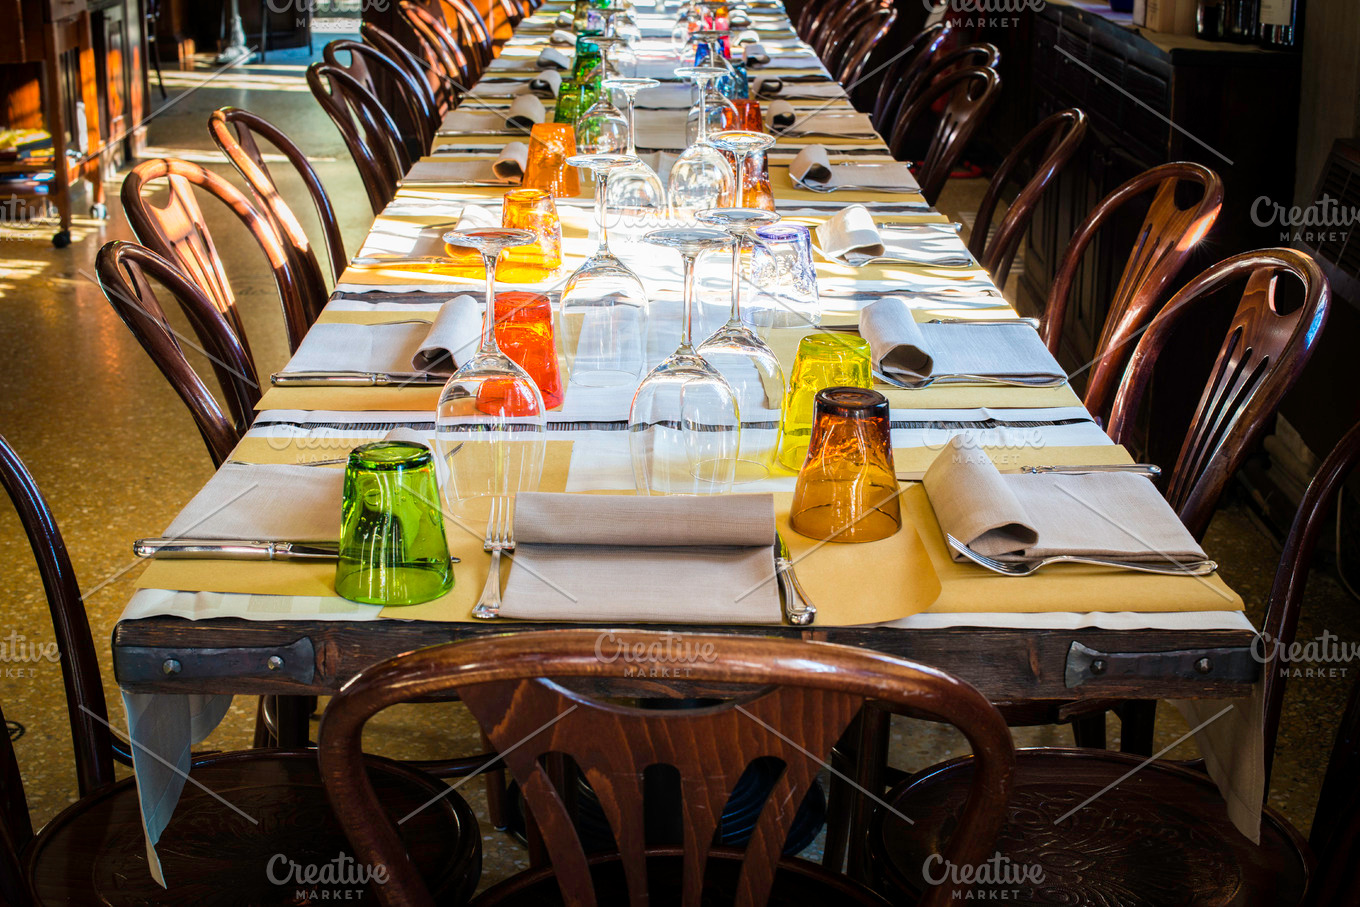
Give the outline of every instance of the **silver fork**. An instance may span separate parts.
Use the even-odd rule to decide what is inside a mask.
[[[472,612],[473,618],[484,619],[497,618],[501,604],[500,573],[500,559],[502,551],[513,551],[515,546],[511,526],[511,508],[508,499],[501,495],[495,495],[492,499],[484,547],[491,555],[490,572],[480,597]]]
[[[989,386],[1024,387],[1057,387],[1066,384],[1068,379],[1063,376],[1036,376],[1031,378],[958,374],[942,374],[913,382],[909,382],[890,377],[890,383],[909,389],[922,389],[938,382],[946,384],[973,384]]]
[[[1010,576],[1026,576],[1049,564],[1058,563],[1079,563],[1115,567],[1132,571],[1164,575],[1195,576],[1207,575],[1216,571],[1218,565],[1212,560],[1189,561],[1182,563],[1153,563],[1068,555],[1055,555],[1024,563],[1003,562],[978,553],[947,533],[946,540],[950,547],[965,557],[983,567],[1000,574]]]

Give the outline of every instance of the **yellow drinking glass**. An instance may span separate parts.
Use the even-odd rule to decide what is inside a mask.
[[[502,206],[502,227],[527,230],[534,233],[537,238],[534,243],[509,248],[503,253],[498,272],[498,280],[510,283],[534,283],[550,278],[561,265],[562,230],[561,223],[552,195],[543,189],[521,189],[508,191],[504,196]]]
[[[522,187],[540,189],[550,193],[554,197],[575,197],[581,194],[576,169],[565,164],[566,158],[576,153],[575,127],[568,123],[540,123],[533,126],[530,136],[528,161],[521,183]],[[571,89],[564,80],[561,91],[564,95]]]
[[[855,335],[844,333],[818,332],[802,338],[798,347],[782,409],[779,446],[776,461],[791,471],[799,471],[806,458],[809,446],[817,393],[829,387],[849,387],[869,389],[873,383],[869,341]]]

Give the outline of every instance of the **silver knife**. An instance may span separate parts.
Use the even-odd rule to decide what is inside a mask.
[[[141,558],[247,560],[252,561],[320,560],[325,561],[338,559],[339,542],[321,541],[248,541],[227,539],[167,538],[142,538],[133,543],[134,556]],[[460,558],[451,556],[451,563],[460,563]]]
[[[986,325],[1003,325],[1024,324],[1038,331],[1040,324],[1039,319],[1031,317],[1018,317],[1009,319],[1004,318],[994,319],[943,318],[932,319],[925,323],[934,324],[963,324]]]
[[[782,537],[777,533],[775,562],[776,576],[784,596],[786,617],[790,624],[801,626],[813,624],[816,614],[816,609],[804,592],[798,580],[789,556],[790,552]]]
[[[1062,465],[1022,466],[1012,474],[1036,475],[1041,474],[1078,475],[1098,473],[1124,473],[1140,475],[1153,479],[1160,477],[1161,473],[1160,467],[1152,464],[1093,464],[1091,465]],[[925,472],[897,472],[896,476],[899,481],[914,482],[921,482]]]
[[[349,371],[299,371],[295,372],[282,372],[271,375],[271,383],[276,386],[335,386],[358,387],[414,385],[412,386],[443,386],[449,377],[422,372],[392,373]]]

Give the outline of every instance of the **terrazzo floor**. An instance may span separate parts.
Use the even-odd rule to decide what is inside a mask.
[[[108,240],[133,238],[117,202],[120,175],[108,182],[110,217],[105,223],[78,217],[69,249],[53,250],[49,228],[0,229],[0,431],[24,458],[45,491],[63,531],[82,584],[114,724],[122,723],[106,642],[140,571],[129,551],[132,538],[158,535],[213,471],[189,414],[100,294],[91,270],[96,252]],[[302,78],[308,54],[302,50],[271,53],[269,63],[215,73],[205,64],[198,72],[164,72],[171,99],[148,124],[149,156],[169,155],[200,162],[240,185],[205,132],[209,112],[227,104],[248,108],[284,125],[308,153],[337,207],[351,255],[372,219],[363,189],[336,131],[312,99]],[[23,728],[15,743],[35,826],[42,824],[75,799],[75,783],[59,665],[39,661],[18,677],[0,670],[0,699],[7,719]],[[1307,832],[1337,719],[1349,689],[1348,677],[1298,680],[1291,685],[1270,802]],[[277,370],[287,358],[282,315],[260,251],[238,223],[212,207],[206,213],[239,302],[261,375]],[[462,706],[422,706],[391,710],[374,723],[367,741],[373,751],[396,757],[429,757],[476,750],[480,742]],[[1279,548],[1243,505],[1229,501],[1214,521],[1206,545],[1259,620]],[[0,507],[0,540],[9,556],[0,561],[0,589],[6,590],[0,642],[49,641],[53,638],[44,596],[17,519],[8,507]],[[1360,613],[1329,571],[1314,573],[1299,636],[1309,638],[1327,630],[1344,640],[1360,639]],[[900,720],[893,725],[892,764],[914,770],[967,750],[960,737],[944,726]],[[487,823],[482,786],[478,781],[461,786],[484,824],[484,885],[504,878],[528,864],[522,846]],[[239,749],[251,744],[255,700],[240,696],[225,721],[203,745],[203,749]],[[966,222],[982,192],[982,180],[952,182],[940,203],[945,211]],[[1162,708],[1156,729],[1160,749],[1188,730],[1171,708]],[[1018,745],[1068,744],[1064,729],[1017,730]],[[300,185],[276,168],[296,212],[308,211]],[[1193,745],[1182,744],[1167,756],[1194,756]],[[820,837],[807,855],[817,856]]]

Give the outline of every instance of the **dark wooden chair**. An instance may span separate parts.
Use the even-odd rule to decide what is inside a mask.
[[[722,698],[714,704],[692,709],[643,709],[593,700],[576,689],[600,690],[623,675],[620,664],[598,654],[604,635],[595,629],[519,633],[433,647],[388,660],[361,673],[330,703],[322,722],[319,747],[331,800],[362,860],[384,863],[393,871],[381,894],[388,906],[431,904],[362,770],[361,738],[365,724],[374,714],[413,697],[458,692],[521,785],[552,864],[516,877],[483,893],[477,904],[646,904],[650,889],[655,903],[811,904],[882,903],[869,892],[814,865],[779,857],[792,818],[837,737],[869,698],[916,706],[963,730],[980,765],[964,815],[941,853],[960,864],[977,862],[990,854],[992,833],[1006,802],[1011,750],[1009,733],[996,712],[974,688],[938,671],[864,650],[787,640],[712,635],[683,636],[687,651],[700,653],[683,661],[687,680]],[[737,780],[757,757],[782,760],[783,768],[743,854],[713,848],[717,822]],[[620,852],[587,857],[544,757],[572,758],[598,795]],[[644,772],[663,766],[674,767],[682,793],[683,848],[651,853],[644,840]],[[612,631],[609,638],[633,651],[663,651],[678,638],[674,634]],[[943,905],[962,891],[940,889],[921,903]]]
[[[344,69],[325,63],[313,63],[307,69],[307,80],[312,92],[338,129],[359,171],[374,213],[380,213],[395,195],[398,186],[412,162],[395,122],[380,100]]]
[[[829,51],[829,55],[837,55],[833,72],[837,81],[849,90],[853,88],[861,78],[870,56],[879,42],[883,40],[896,22],[897,12],[890,7],[878,7],[869,10],[859,22],[859,27],[848,35],[844,41],[833,45]]]
[[[995,172],[979,205],[969,242],[969,250],[1000,288],[1005,286],[1014,258],[1027,231],[1039,202],[1083,143],[1088,125],[1086,115],[1079,109],[1069,108],[1050,115],[1037,125],[1015,146]],[[994,234],[990,236],[992,220],[1007,184],[1028,161],[1032,174],[1008,207]]]
[[[950,74],[969,68],[979,68],[999,70],[1000,50],[990,43],[976,43],[950,49],[940,49],[921,65],[906,73],[893,91],[892,112],[887,123],[880,127],[881,134],[889,137],[889,144],[906,152],[925,143],[928,136],[920,123],[903,125],[905,115],[920,95]]]
[[[853,33],[860,18],[867,13],[881,6],[880,0],[845,0],[829,7],[818,19],[808,43],[823,61],[827,62],[834,57],[833,51],[837,43],[844,40]]]
[[[1203,537],[1224,488],[1270,425],[1280,403],[1309,360],[1329,311],[1330,285],[1316,262],[1306,253],[1288,249],[1268,249],[1232,256],[1195,277],[1168,302],[1139,340],[1114,400],[1108,431],[1113,440],[1131,447],[1136,443],[1134,430],[1157,357],[1187,314],[1211,301],[1208,295],[1220,287],[1245,279],[1246,287],[1218,354],[1173,468],[1168,472],[1165,496],[1195,538]],[[1280,285],[1289,280],[1301,285],[1301,303],[1290,311],[1282,311]]]
[[[268,875],[270,860],[280,853],[300,864],[326,865],[350,850],[328,807],[314,751],[257,750],[198,757],[191,762],[190,775],[201,786],[187,785],[158,849],[169,888],[163,888],[151,877],[134,780],[114,781],[113,742],[94,645],[78,585],[62,535],[31,474],[5,440],[0,437],[0,479],[20,517],[38,565],[55,629],[73,739],[80,798],[34,835],[14,747],[7,734],[0,741],[0,899],[12,907],[82,904],[298,904],[298,886],[276,884]],[[378,791],[391,822],[429,803],[400,828],[415,870],[448,903],[461,903],[473,892],[480,874],[480,836],[472,810],[441,783],[414,770],[376,757],[366,757],[360,771]],[[355,900],[343,887],[331,897]]]
[[[1194,248],[1209,231],[1221,210],[1223,191],[1220,176],[1204,166],[1189,162],[1175,162],[1155,167],[1131,179],[1103,198],[1073,233],[1055,273],[1041,318],[1041,334],[1051,352],[1059,354],[1066,313],[1082,257],[1098,233],[1120,210],[1152,191],[1153,197],[1109,306],[1085,389],[1083,404],[1098,419],[1104,418],[1136,339],[1157,312],[1169,286]],[[1199,189],[1199,200],[1181,208],[1178,195]]]
[[[425,41],[418,33],[414,35],[417,45],[423,49],[420,55],[407,48],[398,38],[371,22],[363,22],[360,29],[362,40],[403,65],[424,87],[424,92],[432,104],[437,117],[441,117],[456,106],[461,96],[457,81],[446,74],[436,57],[425,52]]]
[[[279,292],[290,349],[295,351],[312,322],[303,282],[270,218],[256,209],[248,197],[227,180],[197,164],[172,158],[159,158],[141,162],[129,172],[122,185],[121,196],[125,214],[139,242],[175,263],[212,301],[225,316],[249,356],[250,347],[224,267],[194,192],[195,186],[220,202],[240,220],[264,253]],[[151,197],[163,184],[166,191],[165,205],[157,205]]]
[[[1038,748],[1018,751],[1016,793],[997,850],[1015,864],[1042,866],[1047,891],[1011,893],[1010,900],[1022,903],[1089,903],[1207,905],[1337,905],[1355,903],[1355,842],[1360,839],[1357,778],[1360,767],[1360,685],[1355,685],[1335,740],[1308,842],[1275,810],[1263,806],[1261,844],[1254,845],[1230,824],[1222,797],[1198,763],[1155,762],[1142,767],[1130,756],[1096,750]],[[872,867],[879,890],[907,897],[921,887],[920,865],[960,800],[972,768],[966,758],[929,769],[887,795],[886,803],[916,820],[910,827],[886,811],[876,816],[871,831]],[[1294,642],[1312,555],[1319,537],[1329,525],[1331,504],[1360,461],[1360,428],[1351,429],[1323,463],[1309,485],[1286,540],[1274,578],[1263,631],[1286,649]],[[1273,757],[1288,674],[1271,658],[1264,667],[1264,735],[1267,778]],[[1114,785],[1060,824],[1054,821],[1108,785]]]
[[[479,76],[496,55],[496,42],[491,29],[478,9],[466,0],[403,0],[426,10],[452,35],[456,24],[457,43],[470,55],[473,68],[473,77]]]
[[[895,158],[906,161],[909,151],[908,136],[912,128],[928,122],[932,123],[926,130],[930,137],[924,154],[916,164],[915,174],[923,196],[932,205],[936,202],[956,163],[998,97],[1001,83],[1000,77],[994,69],[970,67],[951,72],[928,86],[911,101],[897,121],[888,144]],[[943,111],[936,114],[932,107],[942,98],[947,99]]]
[[[285,240],[285,249],[292,258],[295,272],[302,283],[306,313],[310,324],[325,306],[328,296],[327,281],[313,246],[299,220],[282,196],[260,149],[261,140],[269,143],[285,158],[301,180],[309,196],[319,224],[333,282],[338,280],[348,261],[336,213],[319,177],[303,152],[283,131],[259,115],[236,107],[224,107],[214,112],[209,119],[209,134],[251,189],[261,209],[269,214],[279,236]]]
[[[901,108],[905,87],[914,83],[919,73],[929,66],[951,34],[950,27],[946,21],[928,27],[912,37],[905,48],[899,52],[885,70],[871,109],[871,119],[881,135],[889,135]]]
[[[329,41],[323,49],[323,60],[328,64],[349,73],[376,97],[393,97],[400,101],[395,107],[388,105],[409,159],[415,161],[429,153],[440,121],[433,96],[429,93],[428,84],[410,73],[405,66],[371,45],[348,39]],[[342,62],[342,55],[349,53],[349,63]]]
[[[442,74],[456,85],[460,93],[466,93],[473,86],[480,74],[483,65],[464,44],[462,38],[453,34],[443,17],[420,5],[409,0],[401,0],[398,6],[401,16],[416,36],[425,60],[439,69]]]

